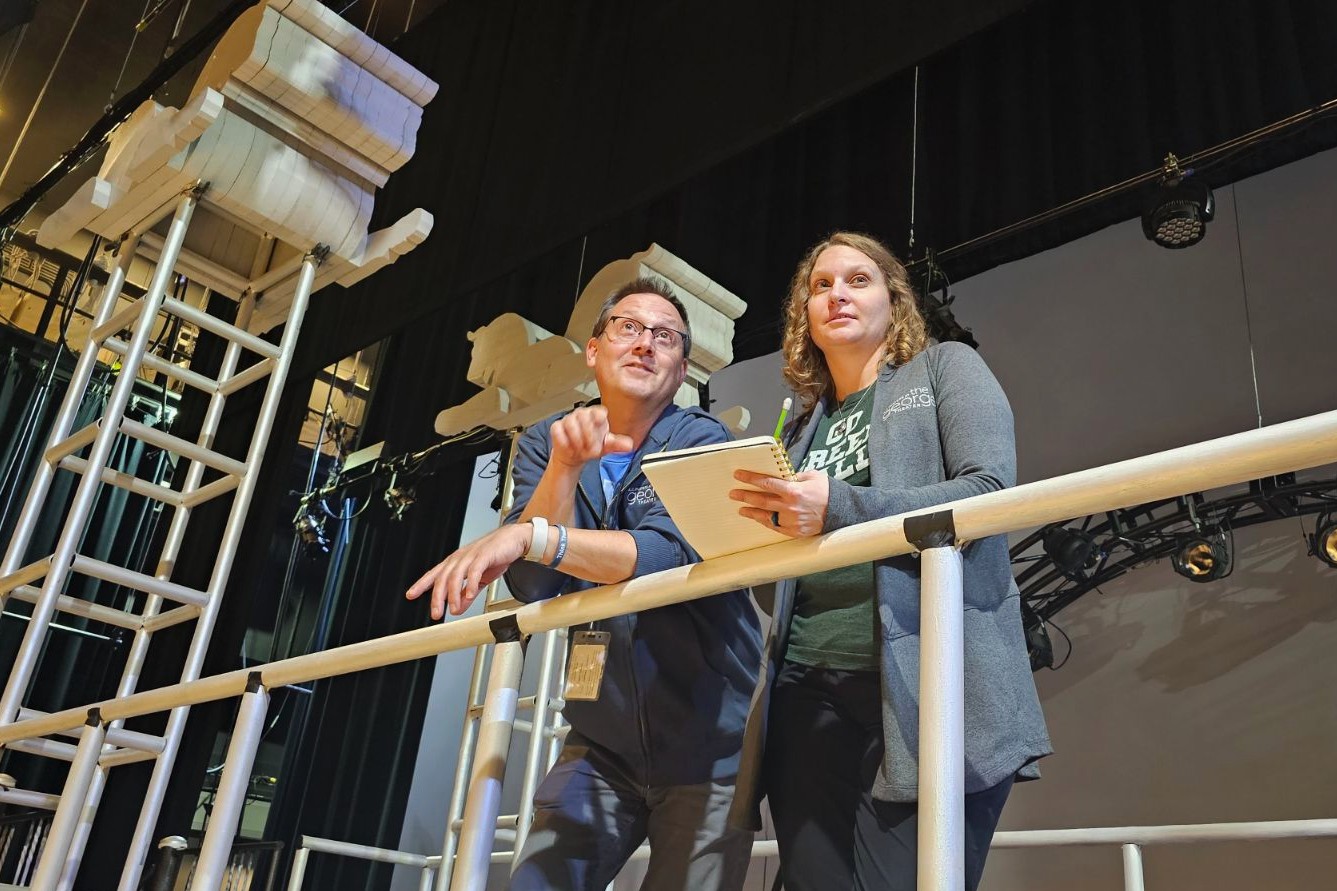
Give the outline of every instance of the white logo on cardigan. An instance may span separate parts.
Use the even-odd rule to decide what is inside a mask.
[[[900,397],[885,410],[882,419],[886,420],[894,413],[898,413],[918,408],[927,408],[935,405],[935,400],[932,391],[926,387],[917,387],[910,390]]]

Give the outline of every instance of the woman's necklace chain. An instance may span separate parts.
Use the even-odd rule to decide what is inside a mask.
[[[844,405],[837,409],[833,414],[838,415],[842,418],[847,418],[852,416],[863,407],[863,405],[875,388],[876,382],[865,388],[863,392],[853,405],[846,409]]]

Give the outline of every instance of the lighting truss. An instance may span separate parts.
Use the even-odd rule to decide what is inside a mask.
[[[1171,558],[1188,536],[1233,530],[1273,521],[1337,511],[1337,478],[1298,480],[1293,473],[1251,482],[1245,489],[1220,490],[1153,502],[1040,528],[1013,546],[1010,552],[1027,626],[1045,622],[1090,591],[1150,562]],[[1079,572],[1064,573],[1044,550],[1045,534],[1058,526],[1082,531],[1095,541],[1093,560]]]

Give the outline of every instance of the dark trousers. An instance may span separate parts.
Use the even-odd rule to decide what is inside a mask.
[[[754,833],[727,825],[727,818],[735,786],[709,782],[677,786],[646,786],[616,757],[598,747],[568,740],[556,764],[540,785],[534,798],[535,818],[509,886],[512,891],[604,891],[643,840],[649,839],[651,854],[641,891],[737,891],[746,877]]]
[[[842,891],[848,889],[887,891],[914,891],[916,884],[917,804],[875,800],[870,793],[883,753],[880,683],[877,672],[821,669],[786,662],[772,691],[765,763],[765,778],[780,851],[780,869],[785,891]],[[994,787],[965,796],[965,870],[967,891],[978,887],[991,839],[1012,784],[1011,778]]]

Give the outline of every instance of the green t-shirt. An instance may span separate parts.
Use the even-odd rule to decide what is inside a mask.
[[[878,668],[879,648],[872,563],[863,563],[799,577],[796,601],[785,658],[804,665],[842,670],[873,670]],[[821,421],[800,469],[822,471],[851,485],[866,486],[871,482],[868,442],[873,385],[848,396],[838,409]]]

